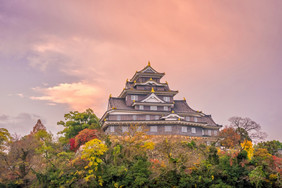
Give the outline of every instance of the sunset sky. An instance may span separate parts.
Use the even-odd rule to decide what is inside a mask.
[[[6,127],[10,132],[23,135],[29,133],[39,117],[47,129],[55,133],[62,129],[56,122],[62,120],[64,114],[72,110],[82,111],[91,107],[99,117],[105,112],[109,95],[118,96],[124,87],[126,79],[132,77],[136,70],[144,69],[149,59],[153,68],[166,74],[162,81],[168,81],[171,89],[180,91],[176,99],[186,98],[188,103],[192,108],[211,115],[218,124],[227,125],[230,117],[234,116],[249,117],[261,125],[268,135],[268,140],[282,140],[282,12],[282,0],[196,1],[167,0],[151,1],[147,0],[133,1],[102,1],[86,0],[76,1],[0,0],[0,127]]]

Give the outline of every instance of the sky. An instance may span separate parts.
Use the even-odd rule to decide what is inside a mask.
[[[188,103],[192,108],[211,115],[219,125],[229,125],[228,119],[233,116],[248,117],[259,123],[268,135],[268,140],[282,140],[281,110],[282,102],[282,1],[278,0],[221,1],[167,0],[106,1],[84,0],[78,1],[70,0],[50,1],[26,0],[0,0],[0,127],[6,128],[12,133],[24,135],[30,132],[38,119],[41,119],[44,125],[55,134],[64,127],[57,126],[57,122],[64,119],[64,114],[74,110],[83,111],[87,108],[92,108],[99,118],[106,110],[109,95],[118,96],[124,87],[126,79],[132,77],[136,71],[146,67],[148,60],[157,71],[166,73],[162,81],[168,81],[170,88],[179,91],[175,98],[180,99],[186,98]]]

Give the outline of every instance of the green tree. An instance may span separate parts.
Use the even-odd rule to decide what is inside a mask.
[[[64,134],[65,138],[64,142],[65,141],[67,143],[69,139],[74,137],[82,130],[86,128],[91,129],[100,129],[99,119],[98,118],[94,113],[92,109],[87,109],[86,111],[81,113],[77,111],[71,111],[71,112],[64,115],[65,121],[59,121],[57,124],[65,127],[63,131],[59,132],[59,134]]]
[[[1,152],[6,149],[7,144],[11,138],[10,134],[7,129],[3,128],[0,128],[0,152]]]
[[[276,140],[274,140],[272,141],[261,142],[256,145],[258,146],[256,147],[261,148],[267,149],[270,154],[272,155],[276,155],[278,151],[278,149],[282,148],[282,143]]]

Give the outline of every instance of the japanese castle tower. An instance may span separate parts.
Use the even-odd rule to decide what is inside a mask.
[[[179,92],[170,89],[167,82],[163,83],[162,84],[161,79],[166,73],[160,73],[151,67],[150,62],[148,62],[148,65],[140,71],[137,71],[131,79],[126,81],[125,87],[118,97],[109,97],[107,110],[102,117],[101,120],[102,129],[108,134],[121,134],[129,131],[129,125],[141,125],[146,127],[146,133],[150,135],[177,135],[203,137],[207,137],[216,136],[219,130],[222,126],[215,123],[211,117],[211,115],[207,115],[200,111],[196,111],[189,107],[185,98],[182,100],[174,100],[174,96]]]

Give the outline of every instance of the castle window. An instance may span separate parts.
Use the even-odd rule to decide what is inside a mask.
[[[150,126],[150,132],[157,132],[157,126]]]
[[[155,115],[155,120],[159,120],[159,116],[157,115]]]
[[[131,95],[131,100],[138,100],[138,95]]]
[[[187,116],[186,119],[186,121],[190,121],[190,117]]]
[[[146,115],[146,120],[150,120],[150,115]]]
[[[128,132],[128,127],[127,126],[123,126],[122,128],[122,132]]]
[[[211,130],[208,130],[208,135],[211,136]]]
[[[194,117],[194,121],[197,122],[198,122],[198,118],[196,117]]]
[[[165,126],[165,132],[171,132],[172,130],[172,126]]]
[[[196,132],[196,128],[194,127],[192,127],[191,131],[194,135]]]
[[[133,115],[133,120],[137,120],[137,116],[135,115]]]
[[[205,133],[204,129],[202,129],[202,135],[206,134]]]
[[[140,105],[139,108],[140,110],[144,110],[144,106],[142,105]]]
[[[150,110],[157,110],[157,106],[150,106]]]
[[[214,130],[214,134],[216,137],[218,133],[217,130]]]
[[[115,132],[115,127],[114,126],[110,126],[110,132],[112,132],[110,133]]]
[[[119,121],[121,120],[121,116],[119,114],[117,117],[118,122]]]
[[[182,132],[187,132],[187,127],[183,126],[182,127]]]
[[[168,111],[168,106],[164,106],[164,111]]]
[[[163,101],[170,102],[170,97],[164,97],[163,99],[165,100]]]

